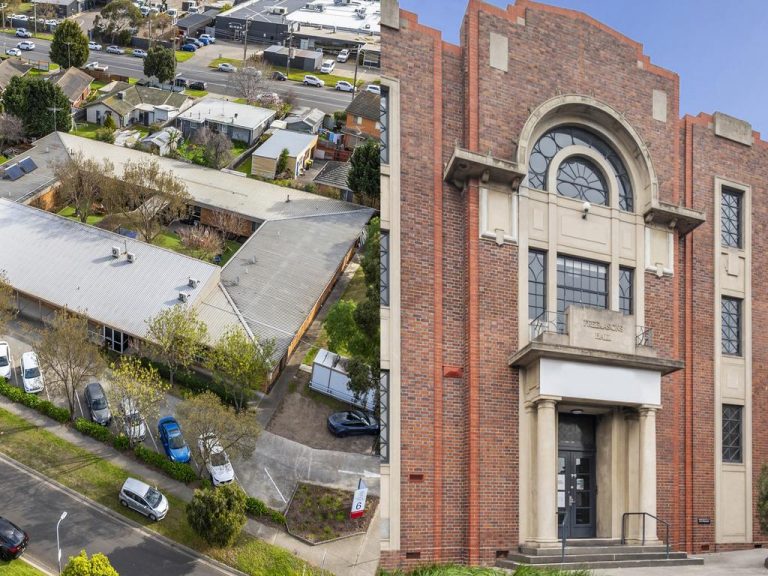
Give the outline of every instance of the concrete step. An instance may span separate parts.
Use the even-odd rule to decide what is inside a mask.
[[[589,553],[570,555],[566,554],[565,558],[566,562],[593,562],[616,561],[618,562],[640,560],[662,560],[666,559],[666,552],[642,552],[632,553],[624,552],[619,554],[607,553],[600,554],[596,553],[589,554]],[[510,554],[507,559],[533,565],[543,565],[560,563],[562,558],[561,554],[553,555],[538,555]],[[687,554],[682,552],[670,552],[669,559],[687,559]]]
[[[546,564],[547,567],[557,568],[564,570],[573,570],[586,569],[590,570],[599,569],[628,568],[643,568],[667,566],[676,566],[703,565],[703,558],[692,557],[671,559],[658,559],[616,560],[594,561],[590,562],[576,561],[570,562],[566,556],[566,563],[559,563]],[[529,563],[508,559],[497,560],[497,567],[508,569],[513,569]]]
[[[604,538],[572,538],[567,540],[567,545],[577,547],[588,546],[620,546],[622,544],[620,539]]]
[[[566,547],[566,555],[596,554],[645,553],[653,553],[666,552],[666,547],[663,545],[643,546],[639,545],[577,546],[572,546],[569,542]],[[521,554],[531,556],[549,556],[560,553],[560,548],[540,548],[521,546],[519,550]]]

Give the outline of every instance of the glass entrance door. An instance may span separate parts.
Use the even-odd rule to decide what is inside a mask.
[[[562,532],[565,528],[567,538],[590,538],[596,536],[596,529],[595,502],[596,498],[595,471],[595,452],[560,450],[558,460],[558,476],[557,480],[558,496],[558,537],[562,539]],[[566,518],[566,509],[568,513]]]

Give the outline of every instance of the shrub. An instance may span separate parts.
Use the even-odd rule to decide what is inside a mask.
[[[115,139],[114,131],[107,128],[98,128],[94,134],[94,138],[99,141],[110,143],[114,143]]]
[[[210,544],[221,546],[226,546],[232,543],[239,535],[246,522],[246,495],[238,485],[225,485],[216,489],[196,490],[192,499],[186,506],[187,519],[193,530]]]
[[[250,496],[246,498],[246,513],[255,518],[260,518],[265,517],[278,524],[285,525],[286,521],[284,514],[267,506],[264,502],[256,498]]]
[[[179,371],[174,374],[174,383],[179,385],[193,392],[197,393],[209,391],[215,394],[224,402],[230,406],[232,403],[231,399],[222,386],[195,372],[191,371]],[[168,367],[162,363],[151,360],[145,360],[165,379],[169,379],[170,375],[170,371]]]
[[[125,435],[121,433],[121,434],[113,436],[112,440],[112,444],[114,448],[120,451],[125,451],[129,449],[131,444],[130,439]]]
[[[107,129],[109,129],[113,131],[117,128],[115,121],[111,114],[108,114],[105,119],[103,123],[103,127]]]
[[[28,407],[36,410],[45,415],[46,415],[59,422],[67,422],[70,418],[70,414],[68,409],[58,407],[47,400],[43,400],[38,396],[34,394],[30,394],[4,380],[0,379],[0,393],[14,402],[20,403]]]
[[[80,417],[78,417],[74,423],[75,428],[80,432],[96,439],[102,442],[111,442],[113,434],[105,427]]]
[[[143,461],[160,469],[175,480],[188,484],[196,479],[196,474],[190,465],[171,461],[161,454],[148,449],[142,445],[137,445],[134,449],[134,453],[138,459]]]
[[[44,400],[40,402],[38,409],[40,412],[61,423],[64,423],[70,420],[70,413],[68,409],[59,407],[47,400]]]

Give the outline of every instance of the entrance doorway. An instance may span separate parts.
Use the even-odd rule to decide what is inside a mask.
[[[559,413],[558,436],[559,441],[557,483],[558,525],[558,537],[562,538],[564,529],[568,538],[593,538],[596,534],[596,465],[595,416]]]

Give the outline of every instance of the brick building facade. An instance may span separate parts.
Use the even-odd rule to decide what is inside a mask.
[[[652,64],[640,45],[582,13],[521,0],[505,9],[470,0],[456,47],[392,2],[382,4],[382,144],[382,214],[383,244],[382,351],[385,459],[382,469],[382,564],[387,567],[442,562],[491,564],[521,547],[555,547],[564,528],[571,538],[619,539],[664,538],[664,531],[650,517],[645,527],[624,512],[646,512],[670,524],[671,547],[693,553],[746,547],[765,542],[756,516],[757,480],[768,453],[763,414],[768,406],[768,391],[759,385],[766,370],[752,326],[763,325],[768,309],[751,291],[762,284],[767,204],[755,192],[768,187],[768,147],[746,122],[719,113],[680,117],[678,75]]]

